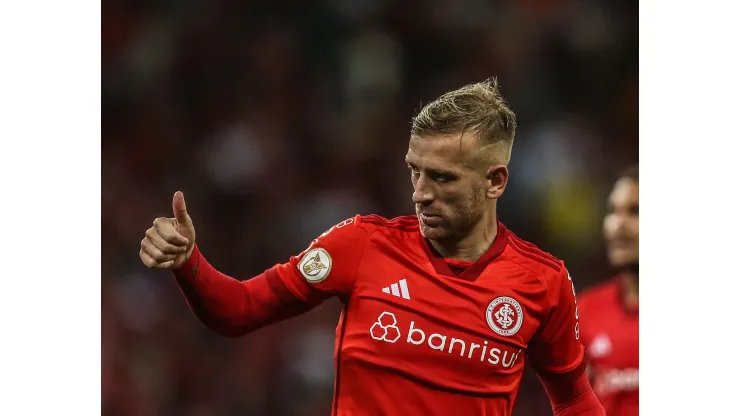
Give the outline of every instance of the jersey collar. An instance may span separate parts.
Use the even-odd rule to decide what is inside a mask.
[[[426,254],[429,258],[437,274],[449,277],[453,277],[471,281],[475,281],[490,263],[502,254],[507,244],[508,238],[508,229],[499,221],[496,222],[498,228],[496,238],[487,251],[469,267],[459,275],[454,273],[450,268],[443,257],[439,255],[427,239],[419,233],[421,244]]]

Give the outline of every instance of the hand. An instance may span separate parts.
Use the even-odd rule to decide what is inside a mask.
[[[141,243],[140,256],[142,261],[148,268],[159,269],[177,269],[189,259],[193,251],[196,236],[194,227],[191,219],[187,212],[183,193],[178,191],[174,194],[172,205],[175,218],[159,218],[155,219],[151,228],[146,231],[145,236]]]

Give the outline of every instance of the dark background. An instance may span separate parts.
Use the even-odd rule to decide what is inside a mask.
[[[579,291],[609,277],[600,231],[605,199],[615,174],[638,159],[638,18],[636,1],[596,0],[524,0],[512,1],[454,0],[393,2],[378,0],[277,1],[134,1],[102,3],[102,210],[102,396],[104,415],[327,415],[332,400],[334,331],[340,306],[334,300],[305,315],[235,340],[214,336],[193,317],[169,274],[147,270],[138,259],[139,242],[155,217],[171,215],[171,198],[176,189],[184,192],[198,232],[198,241],[209,261],[225,273],[245,280],[303,250],[311,240],[334,224],[356,214],[376,213],[389,217],[413,213],[410,180],[404,163],[410,120],[423,105],[448,90],[496,75],[520,123],[512,157],[510,184],[499,206],[500,219],[514,232],[565,260]],[[549,414],[549,403],[535,376],[527,372],[515,410],[517,416]]]

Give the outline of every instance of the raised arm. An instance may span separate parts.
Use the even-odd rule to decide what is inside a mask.
[[[308,310],[332,296],[349,297],[359,263],[369,243],[369,231],[359,224],[359,216],[342,222],[332,227],[311,243],[308,249],[284,263],[276,265],[257,276],[245,281],[241,281],[220,272],[207,261],[195,243],[195,230],[191,219],[187,212],[183,195],[178,191],[173,198],[174,218],[158,218],[147,232],[141,243],[140,256],[144,264],[150,268],[171,270],[189,306],[198,319],[213,331],[225,336],[239,336],[276,322],[295,316]]]

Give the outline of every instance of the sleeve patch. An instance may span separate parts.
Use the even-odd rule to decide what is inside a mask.
[[[303,256],[302,260],[298,263],[297,267],[299,271],[308,282],[313,284],[321,282],[327,279],[331,271],[332,265],[332,259],[328,251],[322,248],[316,248],[311,250]]]

